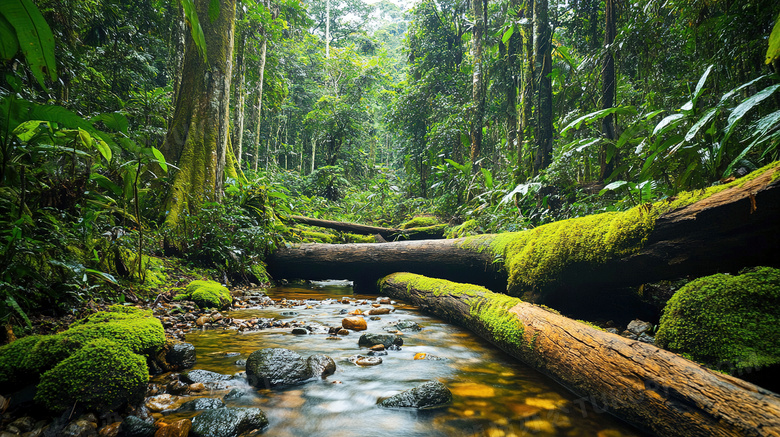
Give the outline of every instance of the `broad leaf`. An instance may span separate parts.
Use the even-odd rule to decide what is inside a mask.
[[[579,129],[583,123],[589,123],[607,116],[611,114],[620,114],[618,115],[629,114],[631,115],[636,114],[636,109],[632,106],[619,106],[615,107],[600,110],[581,116],[562,129],[560,133],[562,135],[572,128]]]
[[[156,147],[152,146],[151,150],[158,163],[164,172],[168,173],[168,167],[165,159],[163,155]]]
[[[690,142],[694,138],[701,128],[709,122],[717,114],[718,107],[709,109],[692,127],[691,127],[685,136],[685,141]]]
[[[734,166],[748,154],[753,147],[772,138],[765,135],[769,132],[779,127],[780,127],[780,109],[764,117],[756,123],[755,133],[757,137],[753,142],[742,150],[737,156],[727,167],[723,174],[724,178],[729,176]]]
[[[620,180],[621,181],[616,181],[611,183],[607,185],[600,191],[599,195],[602,195],[609,191],[613,191],[630,184],[628,181]]]
[[[743,84],[731,90],[722,96],[717,106],[723,105],[726,101],[740,91],[754,84],[767,77],[769,75],[764,75]]]
[[[765,63],[770,64],[776,59],[780,56],[780,14],[777,18],[772,31],[769,38],[768,50],[767,50]]]
[[[489,189],[493,189],[494,182],[493,179],[491,172],[487,169],[483,168],[480,168],[481,171],[484,177],[486,186]]]
[[[525,196],[527,194],[532,190],[537,190],[541,187],[541,183],[530,182],[528,183],[523,183],[518,185],[511,191],[503,197],[499,204],[506,203],[513,199],[515,195]]]
[[[652,134],[654,136],[665,131],[669,128],[673,127],[676,123],[674,122],[679,122],[686,114],[677,113],[668,116],[661,120],[656,126]]]
[[[97,149],[106,161],[106,162],[110,162],[112,158],[112,153],[110,148],[106,142],[101,139],[97,139],[94,143],[95,148]]]
[[[98,121],[104,123],[106,127],[113,130],[127,134],[128,134],[129,121],[125,115],[117,112],[110,113],[104,113],[93,117],[90,121],[94,123]]]
[[[34,75],[41,86],[45,89],[45,76],[47,72],[49,77],[53,81],[57,79],[54,49],[54,39],[51,29],[36,6],[29,0],[0,0],[0,13],[15,30],[18,43]]]
[[[710,73],[714,66],[715,65],[710,65],[700,79],[696,86],[692,100],[693,105],[695,105],[703,90],[704,85]]]
[[[15,56],[19,49],[19,43],[13,26],[5,19],[3,15],[0,15],[0,57],[4,60],[10,60]]]
[[[725,144],[740,120],[746,115],[748,111],[773,94],[780,86],[780,84],[776,84],[768,87],[757,93],[744,101],[732,111],[728,119],[728,123],[726,129],[726,133],[721,143],[721,144]]]
[[[507,42],[512,36],[514,32],[514,26],[510,27],[504,33],[502,37],[502,41],[505,45]]]
[[[205,36],[199,21],[193,0],[180,0],[185,15],[185,19],[189,24],[191,35],[195,43],[204,59],[204,62],[208,62],[207,58]]]

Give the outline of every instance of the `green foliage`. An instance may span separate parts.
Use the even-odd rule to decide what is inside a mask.
[[[418,216],[400,224],[399,229],[406,229],[426,227],[433,226],[440,224],[439,220],[435,217],[431,216]]]
[[[759,267],[736,276],[718,274],[694,280],[676,292],[667,303],[662,316],[656,338],[659,346],[685,355],[714,369],[737,375],[766,366],[780,363],[780,346],[775,335],[776,327],[780,320],[780,270],[767,267]]]
[[[46,89],[45,81],[46,73],[52,82],[57,79],[54,51],[54,38],[50,28],[38,9],[31,0],[1,0],[0,5],[1,16],[0,25],[3,37],[1,54],[5,61],[12,59],[18,49],[21,49],[36,79],[42,88]]]
[[[0,385],[6,387],[27,380],[36,374],[26,365],[27,358],[34,347],[42,337],[37,335],[30,335],[0,347]]]
[[[175,300],[191,300],[201,308],[208,308],[225,309],[231,304],[232,300],[229,290],[220,284],[214,281],[195,280],[189,283],[186,288],[175,296]]]
[[[35,400],[52,411],[60,411],[71,406],[77,402],[85,408],[98,411],[107,411],[116,410],[124,405],[137,403],[142,400],[148,383],[149,373],[145,358],[120,344],[106,338],[100,338],[89,342],[51,369],[43,374],[38,385]]]

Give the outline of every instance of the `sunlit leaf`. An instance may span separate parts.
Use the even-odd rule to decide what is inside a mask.
[[[204,59],[204,62],[208,63],[207,58],[205,36],[199,21],[193,0],[180,0],[185,15],[185,19],[189,25],[191,31],[191,35],[195,43]]]
[[[632,115],[636,114],[636,109],[632,106],[619,106],[600,110],[581,116],[569,124],[561,130],[561,135],[565,134],[569,130],[573,128],[578,129],[584,123],[589,123],[607,116],[611,114],[615,114],[622,115],[627,114]]]
[[[514,32],[514,26],[510,27],[504,33],[502,37],[502,41],[505,45],[507,42],[512,36]]]
[[[767,49],[765,64],[771,64],[776,59],[780,56],[780,14],[776,20],[772,31],[769,38],[768,51]]]
[[[675,123],[682,119],[686,114],[677,113],[668,116],[661,120],[656,126],[652,134],[654,136],[658,134],[663,132],[669,128],[674,127]]]
[[[708,110],[689,130],[685,136],[685,141],[690,142],[696,135],[702,127],[709,123],[712,118],[717,114],[718,108],[716,107]]]
[[[728,139],[733,132],[739,122],[747,113],[751,109],[773,94],[780,87],[780,83],[766,88],[745,100],[733,110],[728,119],[728,123],[726,129],[726,134],[720,144],[725,144]]]
[[[158,164],[165,173],[169,172],[168,171],[168,166],[164,157],[162,153],[156,147],[152,146],[153,147],[150,147],[152,153],[157,161]]]
[[[516,194],[521,196],[521,197],[526,195],[533,190],[533,191],[537,190],[541,187],[541,183],[531,182],[527,183],[522,183],[518,185],[511,191],[503,197],[499,204],[503,204],[508,202],[512,200]]]
[[[701,77],[695,89],[692,99],[692,106],[694,105],[704,90],[704,86],[707,79],[714,66],[715,65],[710,65]]]
[[[616,181],[611,183],[607,185],[601,190],[599,194],[602,195],[609,191],[614,191],[630,184],[628,181],[620,180],[621,181]]]

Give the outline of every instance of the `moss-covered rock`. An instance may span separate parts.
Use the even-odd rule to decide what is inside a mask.
[[[431,216],[417,216],[408,221],[405,222],[400,225],[400,229],[404,229],[419,228],[433,226],[441,224],[439,220],[435,217]]]
[[[89,409],[104,411],[116,409],[128,402],[133,403],[142,400],[149,377],[146,359],[113,341],[104,338],[91,341],[47,372],[42,375],[35,398],[37,402],[52,410],[60,410],[71,406],[76,402]]]
[[[36,335],[32,335],[21,338],[0,348],[0,387],[4,388],[15,384],[22,383],[30,377],[36,374],[24,364],[30,353],[30,352],[43,337]]]
[[[530,230],[492,235],[481,235],[466,238],[461,247],[478,251],[488,250],[497,261],[503,262],[508,274],[508,289],[511,294],[519,296],[525,300],[536,301],[538,291],[554,284],[564,268],[576,264],[588,268],[605,262],[610,259],[627,256],[637,252],[643,248],[649,235],[654,229],[656,220],[663,214],[691,204],[732,187],[739,186],[774,168],[773,178],[780,177],[780,162],[776,162],[728,184],[714,186],[704,190],[680,193],[673,198],[647,205],[641,205],[623,212],[610,212],[565,220],[544,225]]]
[[[190,283],[183,292],[181,292],[174,297],[174,300],[191,300],[201,308],[215,308],[222,309],[226,308],[231,304],[232,300],[229,290],[220,284],[214,281],[195,280]]]
[[[664,309],[656,339],[657,345],[681,354],[715,369],[731,373],[738,373],[780,363],[780,341],[777,335],[777,328],[780,324],[780,270],[767,267],[761,267],[737,276],[718,274],[694,280],[676,292]]]
[[[151,310],[146,310],[116,305],[111,307],[109,311],[96,313],[86,318],[73,323],[69,329],[61,333],[43,337],[33,346],[24,363],[25,367],[31,371],[38,372],[44,372],[69,356],[83,346],[96,339],[109,339],[135,353],[143,355],[151,355],[158,349],[164,346],[166,342],[164,329],[160,321],[153,316]]]

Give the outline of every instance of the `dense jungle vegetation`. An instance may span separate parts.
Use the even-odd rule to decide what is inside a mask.
[[[296,215],[395,227],[417,216],[448,225],[450,236],[519,230],[566,218],[622,209],[727,181],[778,159],[780,139],[780,3],[772,0],[651,0],[640,2],[621,0],[421,0],[405,3],[352,0],[0,0],[0,115],[0,315],[9,335],[30,332],[29,314],[64,314],[87,304],[147,300],[182,284],[181,277],[211,277],[225,283],[266,283],[263,258],[278,246],[298,241],[363,241],[352,234],[316,232],[286,219]]]

